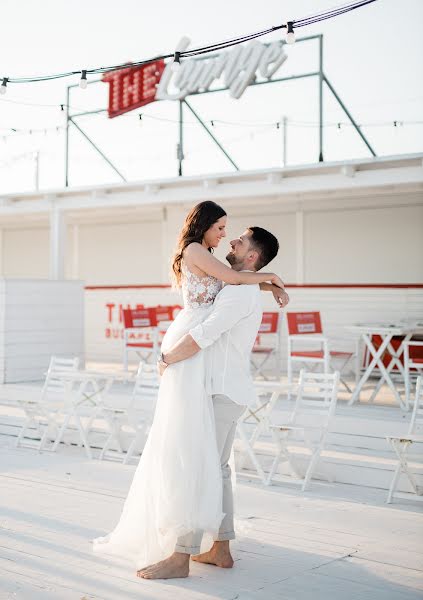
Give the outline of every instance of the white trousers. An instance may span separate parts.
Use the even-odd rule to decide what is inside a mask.
[[[231,476],[231,471],[229,462],[238,420],[245,410],[245,406],[240,405],[232,401],[229,397],[222,395],[213,395],[213,401],[216,429],[216,435],[217,445],[221,460],[223,501],[222,504],[222,509],[225,514],[218,533],[215,537],[215,541],[220,541],[231,540],[235,538],[233,515],[233,498]],[[196,530],[178,538],[174,551],[178,552],[192,554],[199,554],[203,532],[202,530]]]

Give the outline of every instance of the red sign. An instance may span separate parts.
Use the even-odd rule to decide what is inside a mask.
[[[155,100],[156,92],[156,88],[164,70],[165,64],[163,60],[158,60],[141,66],[133,67],[112,71],[104,74],[102,80],[110,84],[109,91],[108,117],[112,118],[145,105]]]

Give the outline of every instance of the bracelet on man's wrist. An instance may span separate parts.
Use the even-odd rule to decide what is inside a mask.
[[[160,352],[158,361],[164,364],[164,365],[169,366],[169,364],[164,360],[164,356],[163,352]]]

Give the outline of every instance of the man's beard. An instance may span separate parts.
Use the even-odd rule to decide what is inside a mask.
[[[243,260],[242,260],[238,258],[231,252],[227,254],[226,259],[229,264],[233,267],[234,266],[238,266],[243,263]]]

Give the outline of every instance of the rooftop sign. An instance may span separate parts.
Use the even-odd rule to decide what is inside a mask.
[[[278,41],[267,45],[257,42],[235,47],[227,52],[223,52],[206,60],[190,59],[182,59],[180,68],[175,74],[172,70],[172,63],[168,63],[160,80],[157,90],[156,99],[180,100],[193,93],[208,91],[215,81],[222,80],[224,87],[228,88],[231,96],[238,99],[249,85],[259,77],[263,79],[270,79],[273,75],[287,59],[287,55],[284,51],[284,44]]]
[[[172,61],[166,64],[161,60],[138,67],[132,67],[107,73],[102,78],[110,84],[108,113],[111,118],[158,100],[181,100],[193,93],[208,92],[218,80],[235,100],[240,98],[248,86],[258,79],[269,80],[288,58],[281,41],[265,44],[256,41],[245,45],[239,45],[226,52],[222,52],[207,59],[186,58],[181,60],[181,66],[177,72],[172,71]]]
[[[162,75],[166,65],[162,59],[145,65],[112,71],[104,74],[102,80],[110,84],[109,93],[108,116],[112,118],[138,108],[156,100],[157,85]]]

